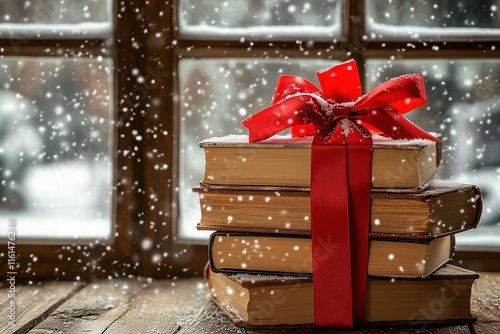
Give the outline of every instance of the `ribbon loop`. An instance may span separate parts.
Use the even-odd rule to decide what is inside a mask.
[[[332,100],[338,103],[355,101],[357,99],[362,95],[361,85],[358,74],[358,69],[355,60],[350,60],[345,62],[317,72],[318,79],[321,87],[322,87],[325,98]]]

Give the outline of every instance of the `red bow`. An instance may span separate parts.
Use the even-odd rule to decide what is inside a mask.
[[[356,63],[353,59],[345,62],[317,72],[318,78],[323,91],[307,80],[301,77],[285,75],[279,78],[271,106],[254,115],[247,118],[241,124],[249,130],[249,142],[256,142],[268,138],[284,129],[292,127],[292,135],[297,136],[314,135],[325,126],[341,118],[348,118],[374,132],[382,133],[394,139],[402,139],[419,138],[437,141],[438,139],[418,127],[402,115],[426,103],[424,80],[422,74],[411,74],[392,79],[380,85],[363,97]]]
[[[424,80],[421,74],[405,75],[385,82],[363,97],[358,72],[354,59],[317,72],[322,91],[305,79],[294,76],[283,76],[279,78],[271,106],[241,122],[249,131],[249,142],[258,142],[290,127],[293,136],[314,135],[311,158],[311,222],[313,253],[314,312],[316,326],[352,328],[354,323],[362,323],[365,318],[366,289],[370,208],[372,142],[370,132],[378,132],[395,139],[421,138],[436,141],[438,140],[401,115],[426,103]]]

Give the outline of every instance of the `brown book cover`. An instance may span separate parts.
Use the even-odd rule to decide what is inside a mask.
[[[230,273],[238,272],[261,273],[280,275],[312,275],[313,260],[312,255],[312,245],[310,236],[298,235],[263,234],[231,232],[214,232],[209,239],[209,255],[212,271]],[[419,239],[408,240],[390,239],[370,239],[368,247],[369,251],[368,260],[368,275],[374,276],[415,278],[420,277],[427,277],[451,259],[454,247],[454,235],[450,235],[427,240]],[[322,253],[334,252],[336,247],[329,237],[319,237],[317,241]]]
[[[476,227],[480,219],[482,208],[482,195],[479,186],[440,181],[431,181],[427,189],[417,193],[389,192],[372,192],[371,199],[370,237],[417,239],[426,239],[464,231]],[[264,233],[311,234],[309,190],[292,190],[288,188],[261,189],[260,187],[238,187],[234,186],[216,187],[203,184],[193,189],[200,196],[201,218],[197,229]]]
[[[246,135],[231,135],[226,137],[206,139],[199,144],[205,150],[205,172],[203,180],[204,184],[223,185],[280,186],[309,187],[310,181],[311,142],[313,137],[292,138],[281,136],[275,136],[259,143],[249,143]],[[372,188],[416,188],[421,186],[429,180],[436,172],[440,161],[441,149],[440,144],[429,140],[394,140],[374,135],[373,140],[372,173]]]
[[[472,284],[479,276],[474,272],[447,264],[426,279],[381,279],[369,278],[367,284],[366,313],[366,325],[399,325],[425,327],[432,324],[446,325],[475,322],[470,311],[470,300]],[[263,275],[241,274],[230,275],[212,272],[208,264],[205,268],[205,276],[212,299],[219,307],[236,325],[251,328],[287,328],[314,327],[313,285],[311,278],[297,277],[291,276],[287,277]]]

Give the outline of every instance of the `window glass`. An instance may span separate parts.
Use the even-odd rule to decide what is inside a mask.
[[[35,38],[108,38],[112,36],[112,0],[85,0],[75,1],[53,0],[26,1],[6,0],[0,0],[0,38],[12,38],[14,44],[26,39]]]
[[[452,39],[464,40],[491,39],[498,39],[500,35],[500,19],[498,15],[500,0],[466,1],[445,0],[441,1],[417,0],[402,1],[380,0],[364,0],[367,9],[366,26],[370,39],[389,40],[393,39],[418,40],[441,40],[446,41]]]
[[[196,231],[196,225],[200,219],[200,208],[198,195],[190,190],[202,180],[205,165],[204,151],[197,145],[201,140],[212,137],[225,135],[246,133],[246,129],[241,126],[240,122],[247,117],[270,105],[277,80],[280,75],[289,74],[301,76],[317,84],[316,71],[331,66],[339,61],[332,60],[295,59],[291,60],[233,59],[181,59],[179,65],[180,93],[180,132],[179,171],[180,235],[184,238],[204,238],[208,234]]]
[[[32,239],[68,239],[110,238],[112,227],[112,182],[113,160],[111,151],[113,144],[112,70],[113,64],[111,58],[85,59],[29,58],[25,57],[5,57],[0,60],[0,211],[1,231],[6,231],[7,221],[13,219],[17,221],[18,242],[28,242]]]
[[[280,39],[297,40],[303,38],[314,38],[314,40],[329,40],[341,38],[342,32],[342,0],[331,0],[312,2],[307,2],[296,0],[283,1],[277,0],[232,0],[228,1],[212,0],[179,0],[179,26],[182,37],[189,37],[217,39],[235,39],[244,41],[246,39]]]
[[[369,90],[386,80],[403,74],[417,72],[424,73],[428,103],[419,110],[409,113],[408,117],[426,130],[443,133],[443,154],[438,176],[444,179],[451,179],[458,182],[477,184],[483,189],[484,205],[479,229],[457,235],[458,247],[500,247],[500,81],[500,61],[480,59],[456,60],[433,59],[425,60],[367,60],[367,85]]]

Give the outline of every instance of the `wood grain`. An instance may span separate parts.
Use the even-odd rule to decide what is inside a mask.
[[[246,329],[237,327],[210,301],[205,284],[200,277],[173,280],[131,279],[100,280],[85,284],[66,282],[45,283],[34,286],[18,286],[16,298],[18,320],[16,327],[7,327],[7,316],[5,311],[7,306],[6,288],[0,289],[0,333],[29,333],[33,334],[64,333],[164,333],[187,334],[219,333],[240,334],[273,334],[277,333],[310,334],[319,332],[312,329]],[[348,333],[363,334],[402,333],[418,334],[429,333],[439,334],[500,333],[500,273],[482,273],[480,278],[474,284],[471,304],[473,315],[478,317],[478,322],[470,327],[463,325],[440,327],[380,327],[360,328],[354,331],[336,331],[322,330],[321,333]]]
[[[15,298],[9,299],[7,295],[9,289],[0,289],[0,333],[25,333],[35,326],[50,314],[61,304],[82,288],[83,284],[75,282],[47,282],[34,285],[16,285]],[[15,300],[16,310],[16,322],[14,326],[9,325],[8,312],[8,307],[10,300]]]
[[[127,280],[107,280],[88,284],[71,298],[61,305],[46,319],[35,327],[30,333],[73,333],[77,334],[84,333],[103,333],[111,324],[122,316],[129,308],[129,304],[141,288],[141,282],[135,281],[128,282]]]
[[[472,288],[472,294],[471,307],[473,315],[477,317],[478,321],[473,326],[476,333],[500,333],[500,273],[496,272],[485,272],[480,274],[480,279],[476,280]]]

